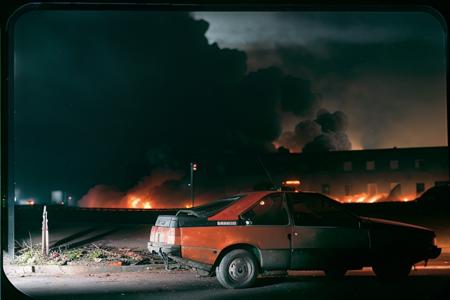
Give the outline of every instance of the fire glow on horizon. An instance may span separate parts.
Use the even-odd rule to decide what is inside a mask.
[[[184,199],[174,202],[167,202],[162,199],[158,199],[154,197],[150,197],[143,195],[135,195],[131,194],[125,196],[122,198],[112,198],[107,201],[102,200],[103,197],[98,198],[90,195],[87,201],[83,201],[80,206],[84,207],[93,208],[115,208],[138,209],[161,209],[180,208],[184,208],[188,209],[193,207],[189,200]],[[202,202],[202,201],[196,198],[196,201]]]
[[[163,205],[164,201],[160,201],[149,198],[145,198],[133,196],[131,195],[132,196],[128,196],[127,205],[125,208],[138,209],[145,209],[166,208],[183,208],[183,207],[187,209],[192,208],[192,204],[188,204],[188,202],[184,201],[180,201],[180,203],[182,203],[187,202],[184,204],[176,205],[172,207],[167,207]]]
[[[169,182],[180,182],[183,176],[183,172],[168,170],[158,170],[153,171],[150,176],[142,178],[136,185],[127,191],[121,191],[113,187],[104,185],[97,185],[91,188],[83,198],[79,201],[78,205],[82,207],[95,208],[120,208],[143,209],[187,208],[190,207],[191,202],[189,198],[188,190],[183,190],[175,191],[167,188],[166,185]]]
[[[152,207],[151,202],[149,201],[142,201],[142,199],[137,197],[130,197],[128,205],[129,208],[138,208],[151,209]]]
[[[361,193],[350,196],[343,196],[331,197],[337,200],[342,203],[370,203],[393,202],[407,202],[412,201],[416,199],[416,195],[403,196],[398,199],[394,200],[388,200],[388,193],[381,193],[370,195],[365,193]],[[126,203],[125,207],[115,207],[118,208],[141,209],[175,208],[184,208],[189,209],[193,206],[187,201],[180,201],[179,205],[170,206],[164,205],[164,201],[159,199],[155,199],[145,198],[133,196],[127,196],[128,199]],[[108,204],[102,207],[110,207]],[[92,207],[98,207],[97,205]]]
[[[345,203],[368,203],[391,202],[406,202],[415,200],[417,197],[417,195],[401,195],[403,196],[396,198],[398,199],[389,199],[388,197],[388,193],[381,193],[373,194],[361,193],[359,194],[351,195],[347,196],[343,196],[333,197],[334,198],[340,202]]]
[[[160,195],[160,197],[150,196],[143,194],[132,193],[124,195],[117,196],[109,194],[113,198],[108,198],[106,202],[104,197],[108,197],[108,193],[102,193],[95,195],[91,192],[84,202],[80,204],[82,207],[97,208],[116,208],[139,209],[160,209],[183,208],[188,209],[192,208],[191,200],[188,200],[188,197],[183,197],[169,201],[167,201],[169,196]],[[365,203],[400,202],[405,202],[414,201],[417,197],[417,195],[402,195],[394,199],[389,197],[388,193],[378,193],[376,194],[360,193],[355,195],[343,196],[338,196],[328,195],[332,198],[342,203]],[[196,198],[196,204],[201,205],[206,204],[217,198],[220,198],[220,195],[209,195],[209,197],[202,197]],[[301,188],[295,191],[300,192]]]
[[[186,187],[179,190],[174,190],[165,186],[167,182],[181,184],[183,181],[183,173],[179,172],[163,170],[157,170],[149,176],[144,178],[136,185],[126,192],[120,191],[112,187],[102,185],[98,185],[90,189],[86,195],[82,198],[78,204],[82,207],[95,208],[117,208],[140,209],[162,209],[183,208],[188,209],[192,207],[191,199],[189,199],[189,188]],[[346,196],[328,195],[332,198],[342,203],[360,203],[401,202],[408,202],[416,199],[418,195],[390,195],[387,193],[360,193]],[[209,203],[214,200],[225,196],[223,192],[214,192],[210,189],[207,193],[201,193],[195,196],[195,200],[196,206]],[[302,191],[301,185],[301,181],[295,178],[291,178],[281,183],[285,186],[292,188],[298,192]],[[227,194],[234,194],[230,189]]]

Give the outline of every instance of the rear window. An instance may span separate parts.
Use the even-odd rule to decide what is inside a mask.
[[[245,195],[240,195],[238,196],[222,199],[217,200],[211,203],[196,207],[196,208],[190,210],[186,210],[186,213],[191,212],[195,215],[204,217],[208,217],[213,215],[230,205],[237,200],[243,197]]]

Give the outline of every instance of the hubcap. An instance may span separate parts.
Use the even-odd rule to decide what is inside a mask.
[[[230,264],[228,270],[228,272],[231,278],[232,279],[236,281],[241,281],[247,278],[250,272],[249,271],[251,267],[251,266],[247,260],[243,258],[235,258]]]

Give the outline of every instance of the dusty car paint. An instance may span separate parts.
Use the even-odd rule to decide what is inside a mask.
[[[214,264],[219,254],[226,248],[235,245],[241,244],[253,246],[258,249],[259,259],[263,267],[270,269],[279,268],[286,268],[289,264],[289,258],[290,242],[289,238],[292,228],[290,225],[282,226],[252,226],[244,225],[240,226],[194,227],[180,228],[181,235],[182,257],[188,259],[196,261],[200,261],[207,264]],[[274,259],[270,256],[279,256],[279,259]]]
[[[368,230],[356,228],[322,227],[308,226],[294,226],[293,231],[291,264],[291,268],[296,269],[300,268],[305,269],[321,268],[326,265],[351,258],[353,261],[357,257],[358,262],[362,260],[365,255],[367,257],[370,243]],[[356,264],[358,268],[363,263]]]

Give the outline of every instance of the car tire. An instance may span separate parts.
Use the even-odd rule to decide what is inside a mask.
[[[216,277],[220,284],[226,288],[233,289],[247,288],[253,285],[256,280],[258,273],[258,264],[253,254],[243,249],[237,249],[231,251],[224,256],[216,268]]]
[[[342,279],[345,275],[347,271],[348,270],[342,267],[331,267],[326,269],[325,268],[324,272],[327,278],[336,280],[338,279]]]
[[[384,281],[394,281],[403,280],[407,278],[412,268],[412,264],[406,262],[396,261],[398,262],[392,261],[387,262],[378,262],[373,264],[372,269],[379,280]]]

